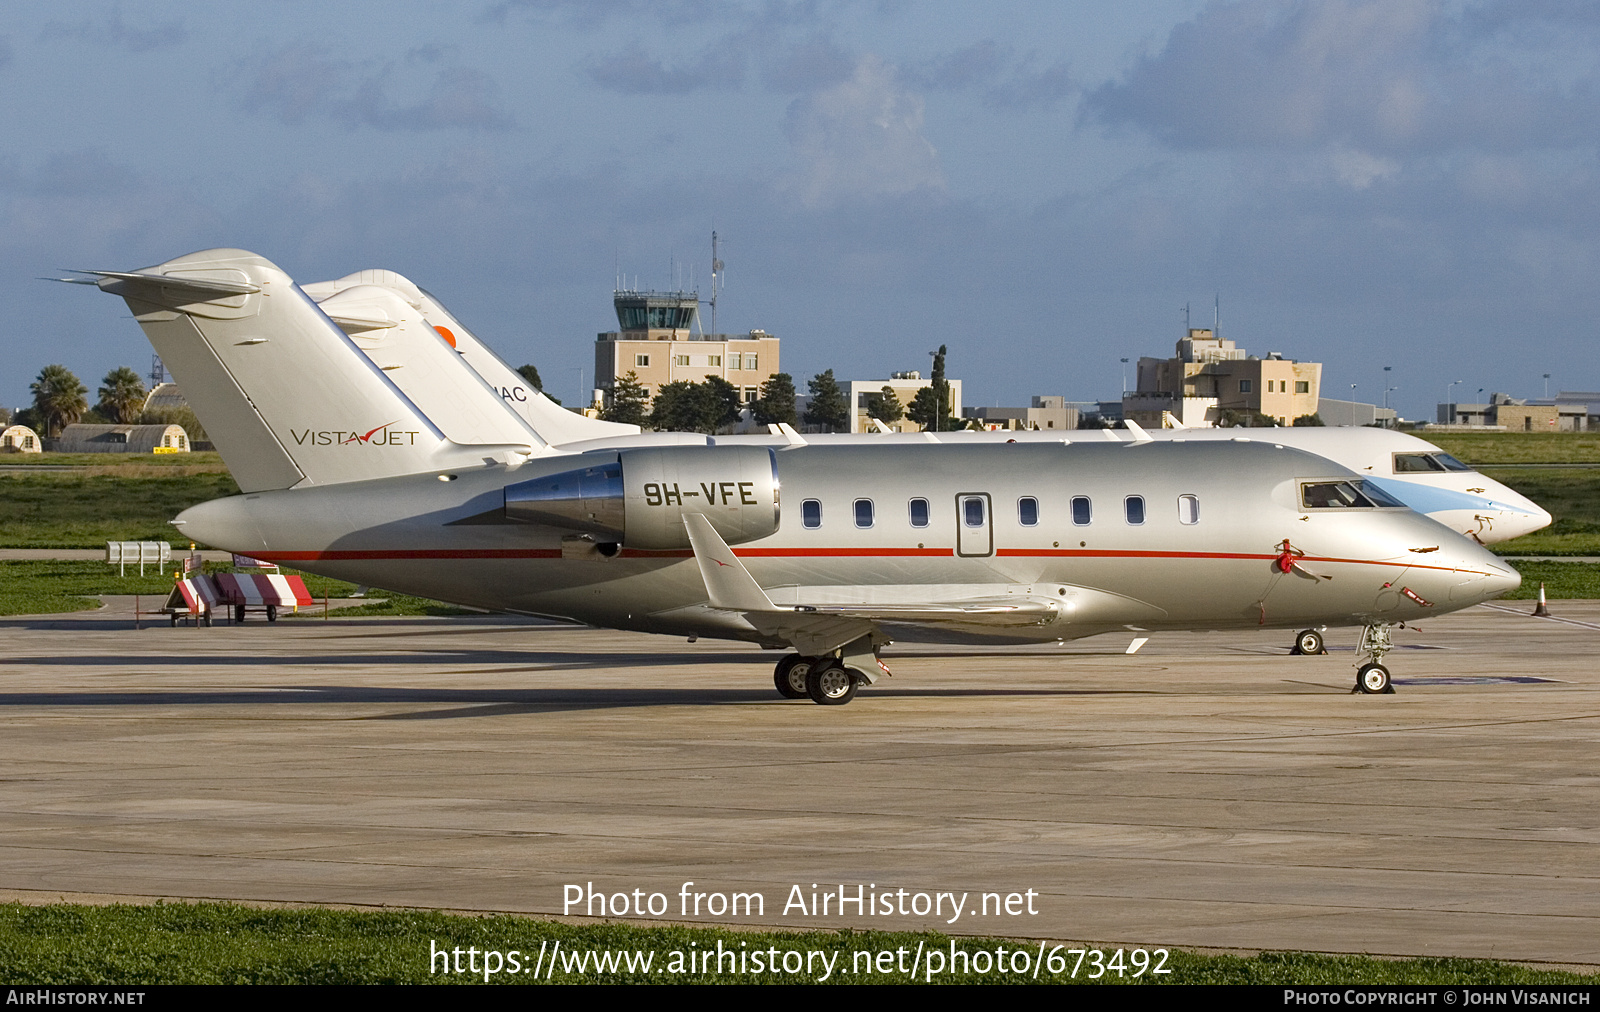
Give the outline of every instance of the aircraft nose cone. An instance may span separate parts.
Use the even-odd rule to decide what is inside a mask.
[[[1521,582],[1521,576],[1516,570],[1485,552],[1482,557],[1464,561],[1457,571],[1448,595],[1451,603],[1459,607],[1494,599],[1517,588]]]
[[[1553,522],[1553,517],[1547,511],[1530,503],[1528,507],[1520,508],[1507,507],[1502,509],[1494,526],[1496,533],[1502,535],[1502,540],[1507,540],[1545,528]]]
[[[1521,575],[1508,564],[1497,562],[1490,567],[1490,574],[1485,581],[1486,592],[1485,601],[1512,591],[1519,587],[1522,581]]]
[[[240,496],[201,503],[181,512],[175,520],[174,525],[180,535],[198,543],[221,549],[247,552],[262,547],[261,539]]]

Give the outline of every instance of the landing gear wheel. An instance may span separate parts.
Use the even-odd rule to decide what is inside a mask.
[[[1357,674],[1356,687],[1362,694],[1393,694],[1390,672],[1382,664],[1370,663],[1360,668]]]
[[[806,684],[808,674],[815,660],[795,653],[782,658],[775,667],[774,678],[775,687],[781,696],[790,699],[804,699],[809,695]]]
[[[1326,653],[1323,635],[1316,629],[1306,629],[1297,634],[1293,652],[1298,655],[1320,655]]]
[[[842,705],[848,703],[855,696],[859,683],[859,675],[835,661],[814,663],[810,668],[806,676],[807,693],[814,702],[824,705]]]

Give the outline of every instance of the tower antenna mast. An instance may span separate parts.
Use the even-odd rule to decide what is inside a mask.
[[[712,335],[720,334],[717,325],[717,294],[722,282],[724,264],[718,257],[719,236],[714,229],[712,237],[711,286],[710,303],[712,319]]]

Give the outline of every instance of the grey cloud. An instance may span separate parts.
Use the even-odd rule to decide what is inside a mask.
[[[4,67],[10,63],[13,53],[8,36],[0,36],[0,68]]]
[[[512,118],[500,108],[498,84],[487,74],[472,68],[445,66],[438,69],[427,96],[407,104],[391,96],[396,78],[409,78],[396,72],[393,62],[375,70],[331,57],[324,47],[295,44],[261,58],[245,71],[246,91],[241,101],[246,111],[274,116],[286,124],[297,124],[312,116],[328,117],[351,128],[366,126],[385,131],[454,129],[499,130],[512,126]],[[431,62],[442,56],[441,52],[420,57]]]
[[[978,93],[986,105],[997,108],[1021,109],[1050,104],[1076,94],[1078,86],[1067,65],[1061,62],[1035,71],[1035,56],[1018,57],[1012,47],[988,39],[902,70],[902,79],[927,90],[971,91]]]
[[[1559,85],[1522,69],[1505,49],[1467,44],[1463,16],[1428,0],[1330,0],[1312,5],[1280,0],[1243,0],[1213,5],[1172,32],[1162,51],[1139,60],[1122,81],[1107,84],[1086,95],[1089,113],[1104,124],[1139,126],[1176,148],[1315,148],[1334,145],[1383,156],[1438,152],[1458,147],[1500,149],[1594,141],[1597,136],[1592,112],[1595,84],[1593,76]]]
[[[590,0],[506,0],[484,8],[479,20],[494,23],[504,23],[516,16],[587,30],[597,30],[613,22],[636,24],[646,20],[672,26],[690,24],[727,22],[748,17],[751,13],[748,5],[728,2],[704,2],[700,0],[610,0],[601,4]],[[772,4],[780,8],[794,5]]]
[[[274,115],[285,124],[297,124],[314,112],[324,110],[344,88],[354,69],[350,62],[331,58],[323,47],[296,43],[252,62],[242,103],[247,111]]]
[[[834,86],[850,79],[855,72],[858,59],[856,55],[838,44],[825,34],[814,34],[804,40],[788,46],[776,46],[762,56],[762,80],[769,90],[780,93],[806,92]]]
[[[903,70],[901,76],[927,89],[939,88],[959,90],[992,84],[1013,61],[1012,48],[990,40],[983,40],[971,45]]]
[[[41,32],[41,40],[68,38],[98,44],[125,48],[131,52],[140,53],[168,46],[180,44],[187,40],[187,31],[179,20],[130,26],[124,20],[120,7],[113,7],[97,20],[87,20],[72,26],[54,21],[47,23]]]
[[[827,205],[845,199],[898,195],[919,191],[941,191],[945,182],[936,151],[923,135],[923,103],[920,97],[902,88],[892,69],[872,55],[860,60],[852,79],[796,100],[790,105],[785,124],[786,134],[804,169],[796,184],[804,201],[811,206]]]
[[[365,125],[382,130],[422,130],[455,129],[497,130],[509,128],[512,119],[498,107],[498,85],[487,74],[471,68],[447,67],[439,71],[427,98],[408,105],[396,105],[386,92],[386,73],[362,81],[354,96],[333,106],[330,114],[350,127]]]
[[[683,94],[704,90],[735,90],[742,86],[746,73],[744,55],[731,45],[714,45],[691,62],[670,67],[647,53],[636,42],[621,52],[593,59],[587,69],[588,76],[602,87],[627,94]]]

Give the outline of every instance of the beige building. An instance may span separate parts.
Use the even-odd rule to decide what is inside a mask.
[[[761,330],[751,330],[748,335],[696,334],[698,296],[685,292],[670,293],[619,291],[613,296],[620,330],[598,334],[595,346],[595,385],[603,401],[608,404],[616,381],[633,371],[651,399],[664,384],[678,381],[701,382],[712,376],[720,377],[739,389],[741,404],[753,401],[768,378],[780,371],[779,339]]]
[[[1191,328],[1185,338],[1177,342],[1175,357],[1169,359],[1141,358],[1138,363],[1136,396],[1147,412],[1162,397],[1173,402],[1167,410],[1190,424],[1184,404],[1215,399],[1215,411],[1251,411],[1267,415],[1283,425],[1291,425],[1296,417],[1313,414],[1318,410],[1321,364],[1285,359],[1275,351],[1262,358],[1249,355],[1230,341],[1219,339],[1211,329]]]
[[[36,432],[27,426],[19,425],[11,425],[0,431],[0,453],[35,453],[42,452],[42,443]]]
[[[987,431],[1044,431],[1077,429],[1080,413],[1076,406],[1068,406],[1063,396],[1033,396],[1030,407],[991,407],[977,406],[966,409],[964,417],[978,420]]]
[[[885,385],[890,388],[904,409],[908,409],[919,391],[932,385],[932,378],[923,378],[919,371],[893,373],[889,379],[850,381],[849,394],[852,410],[850,431],[855,433],[876,431],[870,419],[870,404],[872,396],[881,394]],[[960,380],[947,378],[951,398],[950,413],[956,419],[962,418],[962,384]],[[905,417],[886,425],[893,431],[902,432],[921,432],[924,426]]]

